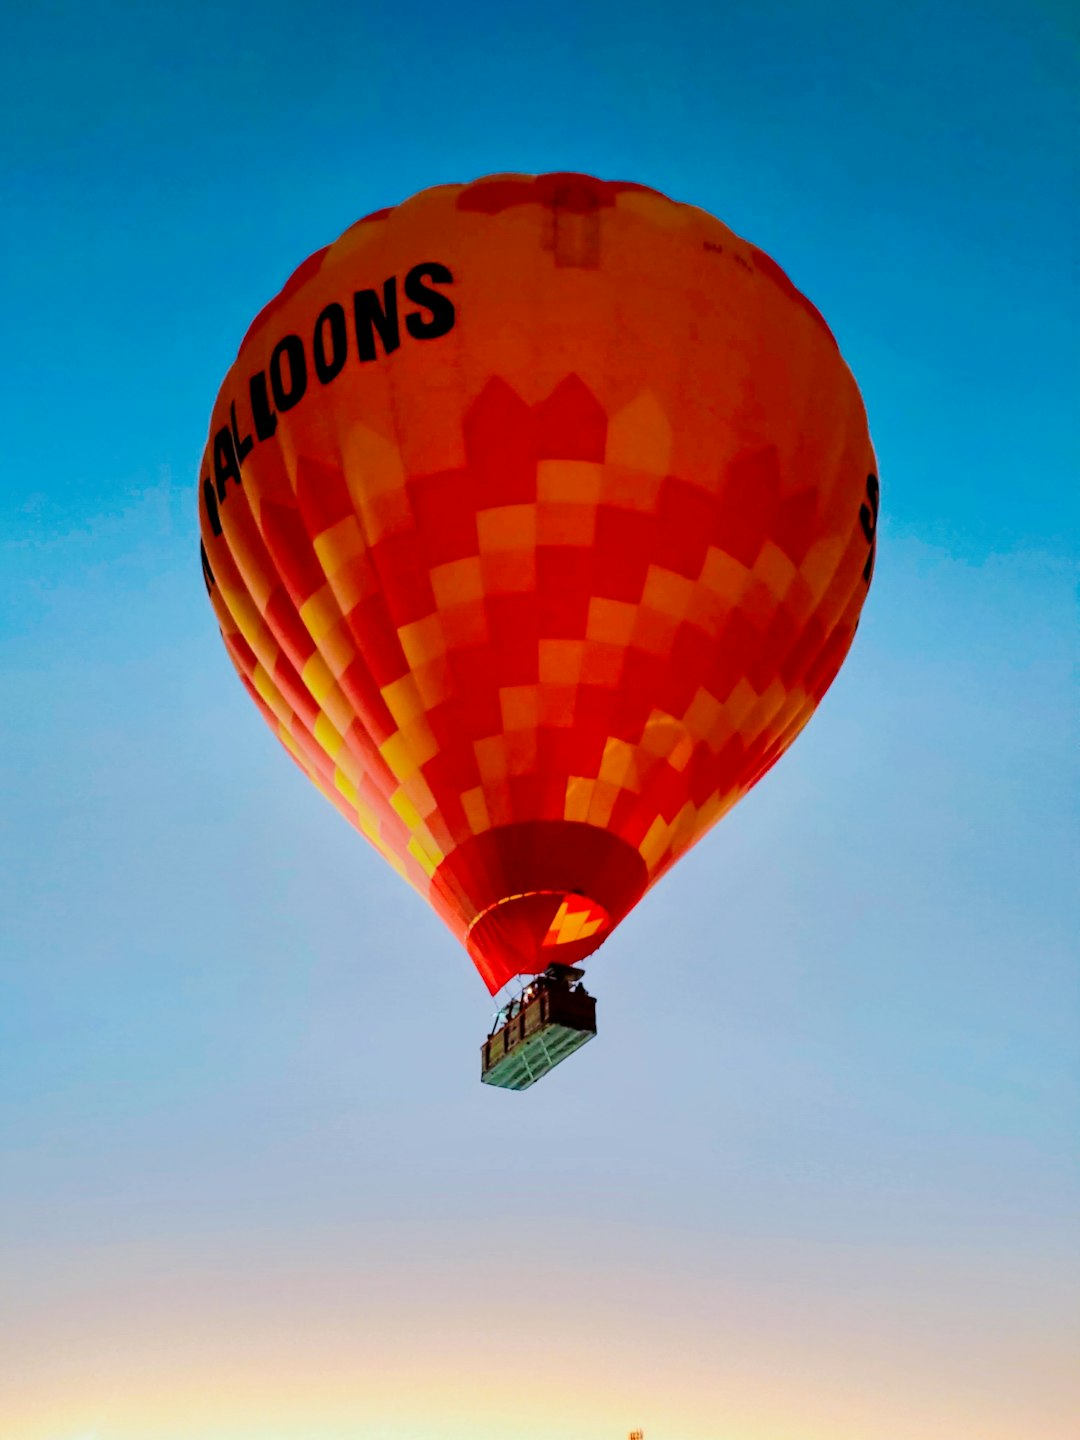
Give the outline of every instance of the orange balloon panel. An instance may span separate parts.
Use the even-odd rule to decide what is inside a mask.
[[[559,959],[573,964],[596,948],[648,888],[772,766],[807,722],[850,648],[872,569],[879,492],[860,394],[824,321],[773,262],[706,213],[636,185],[552,175],[495,177],[432,189],[359,222],[306,262],[252,325],[217,400],[200,480],[204,575],[230,656],[255,703],[303,771],[462,938],[490,990]]]

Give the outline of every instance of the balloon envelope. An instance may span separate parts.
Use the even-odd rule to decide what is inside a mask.
[[[199,482],[204,576],[229,654],[257,707],[306,775],[451,926],[493,992],[513,976],[583,959],[604,940],[644,892],[771,767],[805,725],[847,655],[872,572],[878,500],[876,469],[859,392],[824,321],[772,260],[704,212],[637,185],[554,175],[492,177],[433,189],[359,222],[303,264],[252,325],[217,400]]]

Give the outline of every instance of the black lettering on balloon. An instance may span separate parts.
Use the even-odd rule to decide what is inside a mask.
[[[365,289],[354,293],[354,313],[357,341],[358,354],[361,361],[373,361],[378,358],[375,342],[375,331],[381,338],[384,350],[387,355],[400,346],[396,283],[396,277],[391,277],[384,283],[382,303],[374,289]]]
[[[322,311],[316,321],[313,336],[313,355],[315,372],[320,383],[324,385],[330,382],[339,374],[345,363],[348,345],[345,313],[343,308],[338,302],[331,302]],[[329,335],[330,351],[327,355],[327,331]]]
[[[211,592],[215,584],[215,579],[204,544],[200,540],[200,551],[201,565],[204,583],[208,594]]]
[[[860,506],[859,516],[861,527],[870,547],[863,571],[864,582],[869,584],[873,572],[876,555],[876,534],[878,519],[880,496],[880,488],[877,476],[872,473],[867,476],[866,485],[866,502]]]
[[[278,423],[278,412],[291,410],[305,395],[308,385],[308,357],[301,336],[288,333],[275,344],[268,366],[249,377],[250,427],[242,433],[235,399],[229,403],[229,423],[214,434],[212,476],[201,480],[207,520],[213,536],[222,535],[220,508],[227,498],[229,481],[242,485],[242,466],[256,444],[274,436]],[[408,335],[426,341],[446,334],[456,322],[455,303],[439,287],[454,283],[451,271],[443,263],[431,261],[417,264],[408,271],[402,284],[406,298],[415,308],[404,317]],[[379,345],[386,356],[400,347],[401,337],[396,276],[390,276],[381,287],[354,291],[353,308],[358,358],[363,362],[379,359]],[[330,384],[342,371],[348,358],[349,340],[345,305],[331,301],[320,311],[311,334],[311,361],[320,385]]]
[[[233,437],[230,427],[226,426],[217,431],[214,441],[214,471],[218,502],[225,502],[227,483],[231,478],[238,486],[243,482],[234,446]]]
[[[213,536],[219,536],[223,533],[219,514],[218,501],[212,481],[209,477],[204,477],[202,481],[202,491],[208,520]]]
[[[279,411],[286,411],[295,406],[304,395],[307,385],[307,369],[303,343],[298,335],[288,334],[281,339],[272,352],[270,364],[270,382],[275,403]],[[288,356],[288,385],[282,367],[282,360]]]
[[[243,462],[252,449],[254,444],[250,435],[245,435],[242,439],[239,434],[235,401],[230,403],[230,426],[238,465],[242,468]]]
[[[449,297],[424,282],[429,281],[439,284],[453,283],[453,275],[446,266],[436,262],[425,262],[410,269],[405,278],[403,286],[406,298],[430,313],[427,318],[421,313],[413,312],[406,316],[405,324],[410,335],[418,339],[434,339],[446,334],[455,324],[455,307]]]
[[[266,440],[274,434],[277,424],[277,416],[270,404],[268,392],[267,377],[264,370],[249,378],[249,392],[256,435],[259,441]]]

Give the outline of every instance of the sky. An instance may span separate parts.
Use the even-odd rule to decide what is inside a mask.
[[[520,4],[41,3],[7,7],[0,61],[0,252],[5,349],[0,424],[0,1440],[615,1440],[636,1426],[661,1440],[1073,1440],[1080,1422],[1080,1103],[1075,706],[1078,428],[1077,21],[1069,6],[1029,0],[878,6],[827,0]],[[826,316],[863,390],[880,465],[883,501],[876,577],[853,652],[818,716],[785,760],[632,914],[589,972],[601,1003],[599,1040],[522,1097],[476,1083],[489,998],[454,940],[285,760],[235,680],[205,598],[197,556],[195,479],[213,398],[249,321],[301,260],[359,217],[428,185],[499,171],[558,169],[637,180],[704,207],[773,255]]]

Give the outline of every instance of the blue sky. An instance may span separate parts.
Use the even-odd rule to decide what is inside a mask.
[[[4,326],[0,758],[0,1240],[2,1440],[434,1440],[617,1436],[637,1423],[662,1440],[1069,1439],[1078,1214],[1075,722],[1078,310],[1074,275],[1077,24],[1065,5],[573,4],[458,9],[406,4],[29,5],[9,16],[0,71],[0,196]],[[496,171],[566,168],[639,180],[706,207],[774,256],[826,315],[862,388],[880,461],[884,500],[878,570],[855,650],[819,716],[781,766],[664,882],[595,963],[603,1035],[528,1098],[493,1095],[475,1082],[488,999],[446,932],[287,764],[235,682],[206,604],[197,563],[194,480],[212,400],[249,320],[301,259],[363,214],[430,184]],[[489,1298],[556,1218],[558,1253],[511,1326]],[[542,1398],[507,1431],[505,1409],[554,1335],[577,1337]]]

